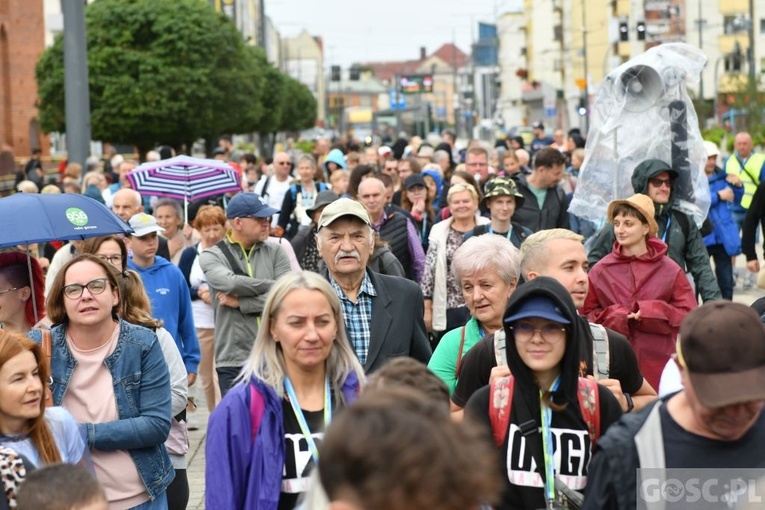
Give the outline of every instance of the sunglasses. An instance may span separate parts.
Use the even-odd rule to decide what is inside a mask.
[[[661,185],[665,185],[669,188],[671,188],[671,179],[669,178],[664,179],[656,178],[653,178],[649,179],[650,184],[657,188],[661,188],[663,186]]]

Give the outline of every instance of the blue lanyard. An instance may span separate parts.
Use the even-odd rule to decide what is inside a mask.
[[[285,377],[284,382],[285,388],[294,414],[297,420],[302,433],[307,442],[310,451],[315,463],[318,463],[318,449],[312,436],[304,415],[300,406],[290,379]],[[324,421],[325,429],[330,422],[332,413],[330,399],[330,386],[328,374],[325,378],[324,413]]]
[[[553,447],[553,442],[551,428],[552,410],[541,401],[543,393],[540,389],[540,404],[541,410],[542,432],[545,472],[545,499],[549,502],[555,499],[555,465]],[[558,375],[550,388],[551,392],[557,391],[560,383],[560,375]]]
[[[667,224],[664,232],[662,236],[662,241],[666,243],[666,238],[668,234],[670,228],[671,222],[671,211],[667,216]]]
[[[512,224],[506,234],[506,238],[509,240],[511,240],[512,228]],[[494,234],[493,230],[491,226],[489,226],[488,229],[488,233],[490,234]]]

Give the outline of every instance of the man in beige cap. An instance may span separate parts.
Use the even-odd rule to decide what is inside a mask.
[[[423,321],[424,309],[423,295],[418,285],[403,278],[377,274],[367,269],[367,263],[374,248],[375,234],[367,211],[359,202],[346,198],[341,198],[325,207],[318,222],[316,240],[318,249],[327,269],[326,276],[341,301],[346,329],[353,348],[365,370],[370,372],[382,366],[389,358],[399,356],[410,356],[424,363],[428,362],[432,353]]]
[[[590,465],[583,509],[635,509],[643,490],[638,491],[637,479],[638,469],[676,469],[701,468],[718,471],[725,468],[765,468],[765,415],[761,412],[765,401],[765,330],[756,312],[743,304],[726,301],[713,301],[689,313],[682,323],[675,358],[684,386],[683,390],[663,398],[636,414],[623,416],[598,442],[596,452]],[[677,501],[667,508],[712,508],[684,501]],[[639,508],[660,508],[656,506],[645,506],[644,500]],[[700,480],[697,486],[702,487],[706,480]],[[682,493],[667,495],[682,498]]]

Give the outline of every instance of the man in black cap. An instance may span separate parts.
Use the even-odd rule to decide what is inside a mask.
[[[280,211],[269,206],[258,194],[246,192],[236,195],[229,202],[226,214],[231,227],[222,241],[200,254],[200,264],[211,290],[215,312],[215,362],[222,396],[230,389],[249,355],[260,324],[260,317],[266,297],[275,281],[290,270],[290,262],[284,250],[277,244],[267,242],[271,217]]]
[[[318,221],[322,212],[326,206],[340,198],[334,191],[326,190],[318,193],[314,205],[306,209],[306,213],[310,217],[312,221],[310,226],[300,226],[297,233],[290,241],[295,253],[297,259],[302,269],[307,271],[320,272],[321,266],[321,257],[316,246],[315,235],[317,232]]]
[[[681,325],[675,360],[680,371],[684,389],[665,398],[633,415],[624,415],[598,442],[597,449],[589,468],[584,509],[634,509],[644,487],[638,492],[637,469],[738,468],[765,468],[765,415],[761,412],[765,401],[765,328],[756,312],[743,304],[726,301],[707,303],[688,314]],[[680,501],[672,508],[697,508],[689,502]]]
[[[532,127],[534,135],[534,138],[530,147],[532,156],[534,155],[540,150],[553,144],[553,139],[549,136],[546,133],[544,124],[540,121],[533,123]]]
[[[722,295],[711,268],[708,253],[704,244],[702,235],[692,218],[673,206],[674,201],[673,184],[678,174],[670,165],[660,159],[649,159],[637,165],[632,174],[632,185],[635,192],[647,195],[653,200],[655,209],[655,219],[658,225],[657,236],[668,245],[667,255],[693,277],[697,293],[701,295],[703,301],[722,299]],[[595,265],[600,259],[611,252],[615,238],[613,226],[607,222],[596,235],[588,255],[588,259],[591,266]]]

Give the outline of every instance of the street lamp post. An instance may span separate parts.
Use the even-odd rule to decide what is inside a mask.
[[[68,161],[79,163],[85,168],[91,139],[91,127],[89,94],[85,15],[84,14],[84,2],[61,0],[64,23],[64,32],[65,109],[67,156]]]

